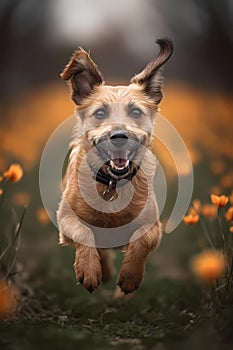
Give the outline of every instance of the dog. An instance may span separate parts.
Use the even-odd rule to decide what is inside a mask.
[[[87,52],[81,48],[75,52],[60,76],[70,85],[72,99],[77,106],[75,114],[77,119],[70,148],[70,153],[67,170],[64,181],[62,198],[58,208],[57,217],[61,245],[72,245],[76,251],[74,268],[77,281],[91,293],[98,288],[99,284],[108,280],[113,275],[113,267],[111,255],[108,248],[117,247],[123,250],[124,256],[117,283],[123,293],[127,294],[132,292],[140,286],[144,273],[146,259],[150,251],[158,246],[162,236],[154,188],[154,179],[156,168],[156,159],[152,151],[153,131],[159,104],[162,98],[162,79],[161,68],[173,53],[173,42],[168,39],[160,39],[156,41],[160,48],[159,54],[138,74],[133,77],[128,86],[109,86],[105,84],[96,64],[92,60]]]

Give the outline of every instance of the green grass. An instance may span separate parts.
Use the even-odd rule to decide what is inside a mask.
[[[21,185],[17,184],[19,190],[26,190],[35,195],[34,196],[26,214],[21,237],[21,245],[18,259],[22,265],[17,270],[21,271],[14,277],[22,295],[20,308],[14,319],[0,323],[0,349],[4,350],[85,349],[132,349],[137,350],[148,349],[159,350],[208,349],[230,350],[233,346],[232,328],[233,324],[233,296],[231,291],[224,297],[208,298],[208,293],[194,281],[189,272],[189,260],[198,250],[198,239],[202,234],[200,226],[189,228],[182,223],[174,233],[165,236],[157,253],[152,254],[148,262],[145,277],[141,287],[131,299],[116,300],[112,297],[116,282],[116,275],[107,285],[101,285],[99,289],[91,295],[80,286],[76,284],[73,268],[74,251],[70,247],[62,248],[57,245],[57,232],[51,225],[45,226],[35,221],[35,209],[40,205],[38,189],[34,190],[37,168],[34,173],[27,175]],[[199,164],[195,173],[194,197],[207,201],[208,197],[207,188],[216,184],[216,177],[208,175],[208,167],[204,164]],[[116,264],[118,272],[121,262],[121,253],[116,251]],[[179,272],[178,279],[175,271]]]
[[[148,266],[143,284],[131,299],[123,300],[115,300],[112,295],[115,287],[115,278],[110,282],[91,295],[80,286],[76,285],[71,267],[72,257],[69,248],[59,248],[52,257],[47,256],[36,272],[30,287],[34,286],[31,296],[26,286],[22,292],[23,296],[21,308],[16,316],[15,320],[2,323],[0,343],[2,349],[53,349],[152,349],[157,344],[164,344],[165,348],[181,349],[187,346],[191,349],[196,347],[197,342],[200,349],[205,348],[208,340],[208,348],[217,349],[216,345],[230,342],[230,323],[226,324],[226,317],[230,315],[230,310],[222,310],[222,314],[214,315],[209,312],[203,301],[201,289],[189,279],[179,281],[175,280],[156,278],[157,272],[153,265]],[[120,264],[120,257],[117,255],[116,263]],[[65,262],[62,270],[61,262]],[[48,260],[51,264],[48,269]]]

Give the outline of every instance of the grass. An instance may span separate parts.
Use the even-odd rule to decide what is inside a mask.
[[[34,188],[37,170],[32,174],[13,189],[30,191],[34,196],[25,216],[18,259],[22,266],[16,264],[15,269],[20,272],[14,276],[14,280],[21,294],[21,301],[19,309],[12,319],[5,320],[0,323],[0,350],[10,350],[73,349],[133,349],[137,350],[150,349],[162,350],[171,349],[211,349],[231,350],[233,343],[232,329],[233,323],[233,299],[232,290],[222,295],[202,286],[195,281],[188,271],[191,256],[199,250],[198,241],[203,234],[200,226],[191,228],[181,224],[174,234],[165,236],[157,253],[150,255],[144,280],[142,285],[132,298],[124,300],[114,300],[113,295],[117,276],[91,295],[80,286],[76,285],[73,269],[74,251],[70,248],[60,248],[57,244],[57,232],[50,224],[36,222],[35,211],[40,205],[38,193]],[[196,181],[194,196],[206,201],[206,188],[215,184],[216,176],[206,177],[208,170],[206,165],[198,164],[195,176],[204,179],[200,183]],[[116,252],[116,265],[118,271],[121,261],[121,252]],[[6,212],[5,221],[10,222],[10,217]],[[12,192],[9,188],[9,198]]]
[[[1,337],[1,341],[9,342],[9,345],[14,345],[14,341],[10,335],[16,332],[21,333],[22,344],[24,349],[30,348],[31,340],[35,343],[40,342],[49,348],[47,342],[57,341],[52,348],[59,349],[61,340],[65,344],[73,341],[80,342],[84,348],[90,349],[93,341],[97,349],[99,344],[102,349],[116,346],[121,349],[128,348],[134,344],[142,346],[177,337],[184,331],[188,333],[199,307],[197,295],[190,306],[189,302],[192,292],[185,284],[166,280],[151,280],[149,270],[141,290],[131,300],[116,300],[112,298],[113,283],[109,284],[90,296],[82,287],[75,285],[72,276],[60,276],[43,280],[43,286],[38,286],[33,295],[25,296],[23,304],[14,322],[9,323],[4,325],[5,337]]]
[[[112,297],[115,281],[110,282],[91,295],[90,295],[80,286],[75,285],[73,272],[68,266],[72,260],[67,249],[62,249],[55,254],[52,259],[47,257],[35,273],[36,278],[30,283],[34,286],[32,294],[27,287],[22,292],[23,296],[21,308],[13,321],[2,323],[0,341],[1,349],[31,349],[33,343],[33,349],[49,348],[55,349],[72,348],[91,349],[150,349],[159,344],[178,349],[187,346],[191,349],[195,347],[197,342],[203,345],[208,342],[208,347],[215,350],[216,344],[223,344],[231,341],[230,332],[231,323],[226,323],[232,310],[221,309],[221,313],[213,315],[209,310],[199,286],[190,280],[179,280],[164,279],[156,277],[157,273],[152,265],[148,267],[143,285],[133,298],[126,300],[116,300]],[[67,262],[59,272],[58,260]],[[120,262],[120,257],[117,253],[117,266]],[[48,273],[48,259],[51,263],[51,267]]]

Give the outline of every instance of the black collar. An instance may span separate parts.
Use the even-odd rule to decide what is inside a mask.
[[[91,169],[93,172],[93,179],[107,186],[111,187],[111,189],[115,189],[117,186],[118,185],[120,187],[124,185],[133,178],[136,174],[140,167],[138,164],[137,168],[134,169],[132,173],[125,177],[121,179],[117,180],[112,177],[108,174],[104,173],[101,168],[99,169],[94,168],[96,167],[91,167]]]

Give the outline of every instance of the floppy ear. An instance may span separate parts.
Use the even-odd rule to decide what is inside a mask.
[[[162,79],[161,68],[164,63],[169,59],[172,54],[173,50],[173,44],[171,40],[167,39],[159,39],[156,41],[160,47],[160,51],[157,57],[146,66],[144,70],[131,79],[130,83],[137,84],[141,85],[145,93],[154,100],[157,105],[162,100],[162,89],[161,91]]]
[[[91,59],[87,52],[81,48],[75,52],[67,66],[65,68],[61,75],[62,79],[69,81],[71,89],[72,94],[71,96],[74,102],[78,105],[80,104],[82,100],[92,93],[94,86],[99,85],[103,83],[103,79],[95,63]]]

